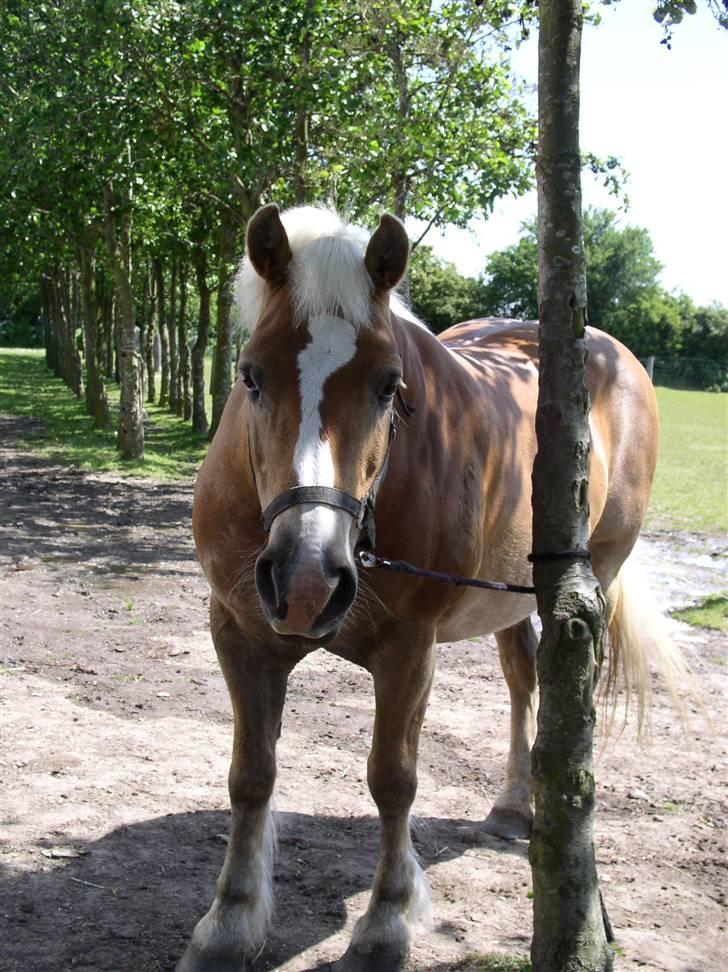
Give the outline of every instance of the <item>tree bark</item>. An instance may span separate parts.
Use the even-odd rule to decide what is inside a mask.
[[[197,331],[191,354],[192,378],[192,429],[195,434],[206,435],[208,431],[208,423],[205,408],[205,383],[204,364],[210,326],[210,289],[207,283],[207,257],[203,246],[197,246],[193,249],[192,260],[195,271],[199,300],[199,311]]]
[[[157,317],[160,346],[160,369],[161,375],[160,382],[159,405],[164,406],[168,405],[169,391],[169,357],[167,308],[164,269],[161,259],[157,258],[154,262],[154,269],[157,297]]]
[[[145,361],[147,378],[146,399],[147,403],[154,403],[156,396],[155,338],[155,329],[154,325],[156,301],[156,293],[152,273],[147,266],[148,293],[149,297],[145,343],[142,349]]]
[[[210,439],[214,436],[222,416],[224,408],[232,387],[232,330],[230,317],[231,297],[231,276],[235,253],[237,214],[235,210],[229,209],[224,213],[220,231],[218,254],[216,325],[216,340],[211,381],[212,403],[212,419],[210,429]]]
[[[136,349],[134,302],[131,284],[130,220],[128,209],[123,208],[116,216],[114,192],[111,183],[107,183],[104,194],[106,241],[115,284],[117,309],[119,370],[121,388],[117,444],[123,459],[143,459],[144,445],[143,413],[141,396],[139,360]]]
[[[114,327],[113,294],[106,285],[104,276],[100,274],[97,286],[97,299],[100,290],[101,294],[99,302],[101,313],[103,340],[100,365],[103,369],[104,376],[109,379],[115,379],[114,362]]]
[[[187,338],[186,310],[187,306],[187,265],[183,260],[179,267],[179,296],[178,327],[179,373],[180,395],[178,401],[177,414],[182,416],[185,422],[191,418],[192,406],[190,390],[190,364],[189,349]]]
[[[52,306],[51,325],[55,330],[59,353],[59,367],[60,377],[77,398],[84,397],[81,360],[75,341],[75,321],[73,315],[70,274],[60,267],[56,267],[52,276]]]
[[[93,252],[95,240],[95,232],[89,227],[85,227],[80,236],[79,243],[79,258],[81,277],[83,328],[86,365],[86,408],[93,419],[95,428],[108,428],[111,423],[108,402],[99,362],[99,317],[96,297]]]
[[[53,324],[53,313],[54,315],[51,275],[50,271],[43,271],[40,277],[40,287],[42,308],[43,330],[46,363],[48,367],[56,376],[61,377],[60,362],[60,355],[56,330]]]
[[[177,326],[177,270],[178,264],[176,258],[172,258],[170,272],[168,334],[169,378],[169,409],[173,414],[177,414],[178,408],[177,404],[180,396],[178,371]]]
[[[534,933],[531,954],[534,972],[604,972],[612,967],[613,955],[606,938],[598,886],[593,841],[593,811],[595,800],[592,747],[595,718],[593,691],[603,631],[604,597],[585,558],[549,559],[548,554],[587,549],[589,539],[588,464],[590,437],[588,422],[589,399],[585,381],[586,345],[586,279],[582,236],[579,139],[579,69],[582,20],[581,0],[541,0],[539,46],[539,142],[537,164],[539,245],[540,378],[536,424],[538,451],[533,470],[533,517],[534,581],[543,629],[537,657],[540,698],[537,739],[533,751],[536,814],[529,852],[534,884]]]

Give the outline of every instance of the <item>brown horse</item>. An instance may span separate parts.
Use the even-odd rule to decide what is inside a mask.
[[[239,360],[237,381],[197,481],[193,521],[198,554],[211,586],[211,631],[234,711],[234,740],[229,782],[232,811],[230,839],[214,902],[196,927],[179,972],[238,972],[262,944],[271,912],[273,830],[270,802],[276,774],[275,752],[289,673],[302,658],[321,646],[364,667],[373,675],[376,709],[367,780],[381,819],[380,855],[370,902],[337,969],[382,971],[399,967],[414,925],[428,910],[427,886],[410,841],[409,812],[415,796],[418,741],[432,679],[436,643],[494,633],[511,698],[511,741],[505,786],[483,826],[489,833],[509,838],[529,836],[532,817],[530,767],[536,684],[532,596],[440,586],[429,580],[359,570],[356,550],[371,539],[376,498],[376,552],[432,569],[525,585],[530,584],[531,490],[538,369],[537,325],[504,320],[467,322],[435,337],[391,294],[407,268],[409,246],[402,224],[386,215],[369,242],[330,211],[302,207],[280,216],[276,206],[265,206],[251,220],[236,294],[241,323],[253,333]],[[646,510],[656,460],[657,412],[650,380],[631,353],[607,335],[590,329],[588,372],[593,443],[590,464],[591,548],[595,572],[607,596],[613,673],[617,646],[638,687],[645,687],[650,672],[619,571],[634,545]]]

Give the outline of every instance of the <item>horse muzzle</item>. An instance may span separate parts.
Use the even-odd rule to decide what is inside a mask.
[[[343,530],[324,547],[308,542],[296,542],[291,530],[282,524],[258,559],[255,568],[255,582],[262,609],[269,624],[278,635],[316,641],[320,641],[336,633],[352,605],[357,594],[357,574],[350,548],[349,530]]]

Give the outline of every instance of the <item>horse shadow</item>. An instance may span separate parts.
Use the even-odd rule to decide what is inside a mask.
[[[19,870],[5,864],[1,869],[0,911],[7,921],[0,970],[31,972],[74,969],[83,972],[169,972],[182,954],[195,923],[209,906],[223,857],[229,814],[220,810],[167,815],[117,828],[96,841],[64,847],[45,839],[37,844],[38,864],[33,870]],[[345,928],[347,918],[346,898],[370,889],[378,841],[377,818],[278,813],[279,846],[275,877],[276,913],[273,930],[253,968],[257,972],[269,972]],[[523,857],[528,852],[525,842],[505,842],[476,831],[473,821],[430,817],[418,819],[413,836],[424,869],[458,857],[474,845]],[[331,967],[324,961],[307,972],[323,972]]]

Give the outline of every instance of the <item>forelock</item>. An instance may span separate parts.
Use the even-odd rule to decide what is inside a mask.
[[[281,218],[287,234],[292,253],[289,277],[289,292],[297,323],[319,314],[341,316],[357,328],[366,327],[370,320],[373,285],[363,261],[368,239],[366,232],[346,222],[335,212],[326,207],[297,207],[282,213]],[[235,277],[234,290],[237,324],[240,329],[252,331],[259,318],[265,293],[265,283],[258,275],[246,255],[242,261]]]
[[[334,210],[321,206],[302,206],[284,211],[281,215],[292,253],[289,277],[289,292],[297,324],[317,315],[337,316],[349,321],[357,330],[370,324],[374,286],[363,262],[370,235],[366,231],[347,222]],[[265,281],[259,276],[246,256],[241,262],[234,280],[235,325],[237,330],[252,332],[260,316],[265,295]],[[414,315],[402,296],[393,291],[390,295],[390,306],[396,315],[428,331],[426,326]]]

